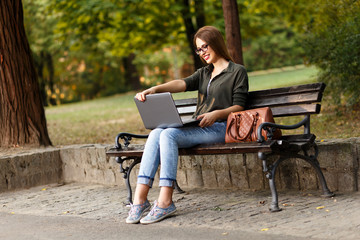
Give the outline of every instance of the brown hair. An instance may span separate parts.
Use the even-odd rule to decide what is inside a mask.
[[[194,36],[193,43],[196,49],[196,39],[198,38],[206,42],[214,51],[217,55],[227,60],[229,60],[233,61],[232,57],[231,57],[225,44],[224,38],[218,29],[212,26],[204,26],[198,30]],[[202,61],[204,60],[201,57]]]

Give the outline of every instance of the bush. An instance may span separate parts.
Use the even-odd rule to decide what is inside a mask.
[[[290,29],[282,24],[273,21],[274,25],[269,33],[255,38],[244,41],[244,59],[246,67],[248,71],[252,71],[289,66],[298,65],[303,63],[304,52],[299,42],[297,42],[298,35]]]
[[[316,31],[310,32],[304,35],[303,47],[308,57],[309,63],[314,64],[321,69],[319,80],[328,84],[327,90],[331,95],[334,103],[340,106],[346,103],[347,107],[351,108],[360,103],[360,29],[359,4],[354,3],[353,5],[342,8],[341,15],[333,18],[326,27]]]

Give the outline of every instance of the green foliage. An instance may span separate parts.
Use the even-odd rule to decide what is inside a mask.
[[[284,22],[283,16],[277,13],[271,6],[271,2],[254,0],[252,1],[242,1],[239,3],[240,13],[240,23],[242,32],[243,44],[243,50],[245,65],[248,71],[252,71],[301,64],[303,63],[304,53],[298,41],[298,33],[290,26]]]
[[[336,105],[341,105],[345,102],[348,108],[360,103],[360,10],[360,5],[359,1],[340,0],[335,3],[328,3],[323,5],[323,9],[318,10],[324,15],[323,17],[326,21],[313,22],[309,27],[309,31],[305,34],[303,44],[305,50],[307,54],[309,63],[315,64],[322,69],[320,80],[328,84],[328,90],[331,94]]]
[[[256,11],[263,12],[272,16],[279,16],[295,29],[299,33],[304,34],[298,39],[304,49],[307,63],[314,64],[322,70],[319,80],[328,83],[327,91],[330,92],[335,104],[339,107],[345,103],[350,107],[357,106],[360,102],[360,89],[359,85],[360,75],[360,18],[360,2],[356,0],[314,0],[310,2],[306,0],[298,0],[294,1],[282,0],[253,0],[248,2],[250,7]]]
[[[175,1],[147,1],[125,0],[121,1],[107,0],[24,0],[25,14],[29,20],[27,27],[31,45],[36,59],[40,59],[41,53],[45,51],[54,58],[55,72],[54,89],[48,90],[49,98],[55,99],[59,102],[66,102],[92,98],[130,90],[129,84],[125,78],[125,71],[123,58],[135,52],[142,54],[149,54],[160,49],[165,45],[172,44],[185,45],[185,36],[179,10],[183,6]]]
[[[297,65],[303,63],[304,52],[300,45],[297,41],[297,34],[284,26],[280,23],[274,24],[270,33],[268,34],[264,34],[254,39],[251,39],[244,41],[244,46],[246,50],[244,52],[245,65],[249,72],[250,71],[274,68]],[[271,22],[277,22],[274,20]]]
[[[328,0],[311,0],[313,1],[305,0],[291,0],[293,1],[285,0],[248,0],[244,2],[249,9],[249,14],[262,14],[268,16],[275,17],[280,19],[289,25],[292,25],[295,29],[296,32],[302,32],[307,28],[303,27],[312,20],[315,16],[319,16],[321,20],[321,15],[317,14],[319,7],[324,2],[330,1]]]
[[[192,64],[189,58],[189,53],[187,48],[176,47],[172,46],[150,54],[142,54],[138,53],[136,58],[134,61],[138,69],[138,73],[140,74],[142,86],[145,88],[151,86],[160,84],[168,81],[174,79],[179,79],[187,76],[183,76],[180,70],[185,64],[190,65]]]
[[[169,0],[66,0],[23,0],[26,20],[26,26],[31,46],[43,77],[42,81],[49,99],[58,103],[75,101],[109,95],[130,90],[129,77],[126,58],[130,55],[137,55],[134,62],[137,66],[138,75],[143,77],[145,84],[155,84],[179,77],[185,77],[181,74],[183,64],[189,65],[193,62],[186,37],[186,31],[183,18],[183,12],[189,14],[193,22],[197,22],[200,12],[205,11],[205,24],[217,26],[224,34],[224,22],[221,1],[209,0],[197,1],[189,0],[189,11],[182,11],[186,6],[183,1]],[[267,2],[258,0],[238,1],[246,65],[250,71],[265,68],[296,64],[302,61],[301,52],[294,40],[298,37],[288,26],[281,22],[281,16],[267,12],[256,4]],[[42,56],[50,56],[54,67],[49,66],[41,67],[47,60]],[[54,72],[53,83],[49,81],[51,72]],[[166,52],[168,48],[175,49],[175,53]]]

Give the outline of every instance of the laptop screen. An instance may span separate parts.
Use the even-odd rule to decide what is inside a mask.
[[[182,122],[176,107],[173,99],[171,93],[167,92],[166,93],[162,93],[146,95],[146,101],[142,102],[134,98],[137,107],[145,127],[145,128],[149,129],[160,128],[175,127],[179,127],[184,126]]]

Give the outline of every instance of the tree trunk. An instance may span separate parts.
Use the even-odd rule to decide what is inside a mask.
[[[0,3],[0,134],[0,147],[20,146],[27,145],[36,146],[43,145],[47,146],[52,144],[48,135],[44,109],[40,95],[36,72],[27,38],[25,32],[23,21],[23,9],[21,0],[1,0]]]
[[[46,84],[43,73],[44,65],[43,57],[43,53],[42,51],[39,55],[39,56],[33,58],[34,60],[35,69],[37,70],[37,74],[40,91],[42,102],[44,106],[48,106],[46,88]]]
[[[53,94],[54,90],[54,77],[55,73],[53,61],[52,56],[49,52],[45,52],[45,57],[44,59],[46,63],[48,72],[48,85],[49,89]],[[50,101],[49,99],[51,105],[55,105],[57,104],[55,99],[51,98],[50,97]]]
[[[190,11],[190,5],[189,0],[183,0],[183,4],[182,15],[184,22],[185,25],[187,38],[191,52],[192,55],[194,60],[194,64],[195,70],[204,66],[204,64],[196,53],[195,54],[193,43],[193,36],[195,35],[196,31],[192,21],[192,17]],[[203,8],[203,0],[197,0],[199,1],[195,1],[196,7],[195,7],[199,12],[196,17],[197,25],[197,29],[203,27],[205,22],[205,18]]]
[[[124,58],[125,75],[126,83],[130,85],[132,90],[137,90],[141,89],[141,85],[139,76],[136,67],[133,63],[134,60],[136,56],[133,52],[129,56]]]
[[[242,49],[242,45],[241,36],[239,16],[238,12],[238,8],[236,0],[222,0],[223,12],[225,23],[225,30],[227,45],[230,54],[234,61],[237,63],[244,65]]]

